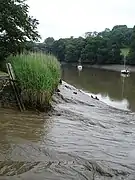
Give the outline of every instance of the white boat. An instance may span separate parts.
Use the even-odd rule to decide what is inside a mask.
[[[120,73],[125,74],[129,74],[131,72],[129,70],[125,69],[120,71],[122,72]]]
[[[82,65],[78,65],[77,67],[79,71],[82,71]]]
[[[123,74],[127,75],[131,72],[126,68],[126,57],[124,57],[124,68],[125,69],[121,70],[121,74]]]

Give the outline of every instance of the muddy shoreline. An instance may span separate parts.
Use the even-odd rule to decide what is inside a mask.
[[[55,108],[56,104],[58,104],[64,100],[66,102],[72,103],[72,101],[77,101],[81,103],[83,102],[79,101],[80,98],[78,97],[80,96],[84,98],[83,101],[84,105],[86,103],[88,98],[95,103],[95,100],[92,98],[91,98],[86,94],[82,91],[74,87],[63,81],[62,85],[59,85],[58,89],[54,94],[52,98],[52,108],[51,113]],[[0,108],[8,108],[15,109],[19,111],[19,109],[15,96],[12,86],[9,83],[9,85],[4,88],[4,89],[0,94]],[[30,110],[32,109],[28,107],[28,110]],[[103,103],[101,102],[100,102],[101,104]]]
[[[97,99],[95,98],[96,96],[93,98],[92,98],[88,95],[83,92],[82,90],[78,89],[77,89],[73,86],[63,81],[62,85],[59,85],[58,89],[54,94],[52,98],[52,104],[51,102],[52,107],[51,111],[48,113],[52,112],[55,108],[55,106],[63,101],[71,103],[74,102],[74,103],[76,102],[84,104],[88,104],[87,103],[88,98],[90,101],[90,106],[100,105],[104,105],[108,106],[107,104],[100,101],[100,99]],[[0,108],[9,108],[14,109],[19,111],[19,109],[15,96],[12,86],[9,83],[9,85],[4,88],[4,89],[0,94]],[[32,109],[28,107],[28,110],[32,110]],[[94,105],[93,104],[94,102]]]
[[[16,111],[6,109],[4,110],[0,109],[1,117],[0,124],[1,122],[0,130],[1,134],[0,145],[0,179],[5,180],[38,180],[36,179],[43,180],[77,180],[75,179],[84,180],[131,180],[135,179],[135,158],[134,154],[135,142],[135,113],[129,111],[125,111],[113,108],[104,103],[90,97],[81,91],[70,85],[64,82],[59,87],[59,92],[54,93],[52,104],[53,110],[47,114],[43,113],[29,112],[20,113]]]

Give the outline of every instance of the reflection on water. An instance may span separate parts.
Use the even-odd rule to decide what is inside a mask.
[[[129,101],[128,103],[127,99],[124,99],[120,101],[116,101],[115,99],[115,101],[108,96],[109,95],[104,96],[100,94],[96,94],[96,95],[100,100],[101,101],[113,107],[124,110],[128,111],[129,109],[128,110],[129,105]],[[95,95],[91,93],[85,93],[91,96],[91,95]]]
[[[83,90],[88,93],[90,94],[88,95],[95,94],[102,101],[116,108],[135,111],[135,73],[130,73],[132,74],[128,77],[124,75],[121,75],[120,72],[111,71],[99,69],[89,68],[83,68],[83,72],[78,72],[78,70],[74,67],[69,66],[65,65],[67,66],[63,66],[63,79],[69,83]]]

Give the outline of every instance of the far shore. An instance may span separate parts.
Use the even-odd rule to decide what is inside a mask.
[[[115,71],[119,71],[119,72],[124,69],[123,65],[94,65],[90,66],[87,67],[90,67],[102,69],[110,70]],[[135,66],[127,66],[127,69],[131,71],[129,72],[135,72]]]
[[[83,64],[83,67],[93,68],[104,69],[114,71],[120,71],[124,69],[123,65],[114,64],[112,65],[113,64],[107,65],[93,65]],[[135,72],[135,66],[132,66],[128,65],[126,66],[129,71],[130,69],[130,72]],[[75,63],[63,63],[63,62],[60,64],[65,65],[77,66],[77,64]]]

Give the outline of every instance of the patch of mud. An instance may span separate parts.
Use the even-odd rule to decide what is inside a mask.
[[[13,108],[18,109],[17,103],[13,89],[9,84],[8,87],[7,85],[1,93],[0,91],[0,107],[5,108]]]
[[[79,90],[64,82],[59,88],[59,90],[53,97],[53,111],[47,114],[39,114],[35,112],[16,113],[15,111],[8,111],[0,109],[1,118],[0,123],[0,179],[13,180],[45,180],[77,180],[75,179],[84,180],[131,180],[135,179],[135,114],[129,111],[127,112],[113,108],[97,100],[93,99]]]

